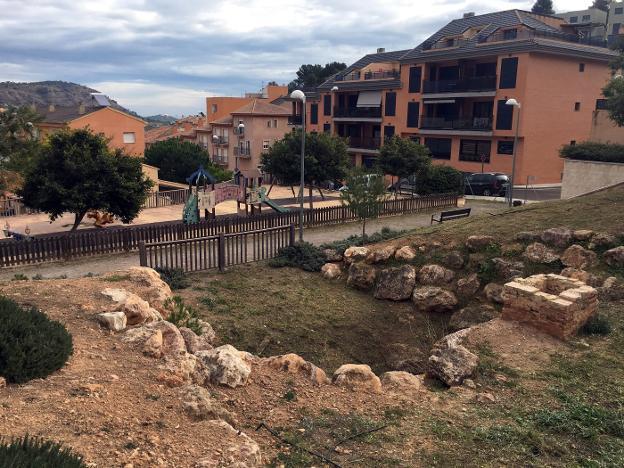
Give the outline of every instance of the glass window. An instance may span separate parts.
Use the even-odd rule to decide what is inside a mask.
[[[263,150],[267,150],[269,149],[270,141],[268,140],[264,140],[263,143]]]
[[[279,120],[275,119],[273,121],[273,128],[277,128],[278,126],[278,121]]]
[[[123,143],[128,144],[132,144],[136,142],[136,137],[135,132],[124,132],[123,135]]]
[[[217,112],[217,104],[212,104],[211,109],[211,111],[213,114]]]
[[[574,109],[576,111],[580,111],[581,105],[581,103],[579,102],[575,102]]]
[[[591,20],[591,16],[589,15],[583,15],[582,20],[584,22],[589,22]]]
[[[512,141],[498,141],[497,148],[497,153],[499,154],[512,155],[513,153],[514,142]]]
[[[620,15],[624,13],[624,8],[622,7],[616,7],[614,10],[614,14],[616,15]]]
[[[490,161],[491,142],[487,140],[461,140],[460,147],[459,160],[463,161],[480,162],[489,163]]]
[[[504,31],[503,34],[503,39],[506,40],[512,40],[517,38],[517,29],[513,28],[515,29],[509,29]]]
[[[578,16],[572,16],[571,18],[570,16],[569,22],[572,23],[577,23],[578,21]]]
[[[271,120],[268,120],[267,123],[267,127],[270,128],[271,128]]]
[[[433,159],[441,159],[450,160],[451,156],[451,152],[452,140],[443,138],[425,138],[425,146],[427,146],[430,152]]]
[[[585,65],[584,63],[580,63],[579,66],[579,70],[580,72],[584,72],[585,70]]]

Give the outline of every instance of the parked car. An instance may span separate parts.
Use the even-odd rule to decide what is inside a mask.
[[[465,184],[465,194],[470,195],[497,196],[504,196],[510,183],[509,178],[506,174],[500,173],[473,173],[466,177]]]
[[[391,192],[395,192],[403,194],[416,194],[417,192],[416,175],[411,175],[406,178],[402,178],[398,181],[388,186],[387,190]]]

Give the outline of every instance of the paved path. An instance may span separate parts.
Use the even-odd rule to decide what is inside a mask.
[[[0,269],[0,280],[9,280],[17,273],[23,274],[29,277],[39,274],[46,278],[52,278],[64,275],[70,278],[81,277],[90,273],[98,275],[139,265],[138,252],[126,254],[115,254],[85,258],[71,261],[47,263],[38,265],[7,268]],[[346,224],[309,228],[305,229],[304,236],[305,240],[317,245],[343,239],[352,235],[361,235],[361,223],[348,223]],[[367,222],[367,233],[371,234],[379,231],[385,226],[395,230],[407,230],[430,225],[431,212],[400,216],[380,218]],[[506,204],[492,202],[471,200],[465,205],[472,208],[472,214],[493,213],[506,209]]]

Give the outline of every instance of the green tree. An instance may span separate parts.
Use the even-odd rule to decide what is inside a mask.
[[[342,138],[325,133],[306,133],[305,154],[305,166],[304,177],[310,193],[310,204],[312,208],[312,187],[326,181],[344,178],[348,162],[347,146],[346,141]],[[300,178],[301,130],[286,134],[282,139],[275,142],[266,153],[262,154],[261,164],[264,172],[270,174],[286,185],[299,185]]]
[[[606,12],[607,11],[609,10],[609,4],[611,3],[610,0],[594,0],[592,6],[594,8],[596,8]]]
[[[534,13],[538,14],[551,15],[555,14],[553,6],[552,0],[537,0],[533,6],[531,10]]]
[[[424,170],[431,164],[431,160],[428,148],[415,142],[408,138],[402,138],[396,135],[391,138],[387,139],[381,147],[378,162],[379,167],[382,172],[393,177],[404,178],[410,175],[419,173]]]
[[[28,169],[40,149],[40,144],[37,138],[37,131],[36,124],[42,120],[41,116],[29,106],[18,107],[10,106],[0,113],[0,170],[18,173],[23,175]]]
[[[437,165],[431,165],[421,171],[417,174],[416,181],[419,195],[427,195],[436,193],[440,194],[445,193],[463,193],[464,178],[462,173],[456,169],[449,166]]]
[[[53,134],[44,145],[32,168],[26,173],[24,185],[20,192],[26,206],[48,213],[52,221],[68,212],[74,214],[75,218],[72,230],[76,230],[88,210],[101,210],[119,217],[123,223],[129,223],[138,215],[153,183],[143,175],[140,159],[124,155],[120,150],[110,151],[105,136],[93,134],[88,128],[78,130],[66,130]]]
[[[347,67],[345,63],[336,62],[332,62],[323,66],[319,64],[302,64],[297,72],[297,78],[289,83],[288,88],[290,92],[295,89],[307,87],[315,87],[321,84],[331,76],[343,70]]]
[[[365,243],[366,233],[366,220],[378,218],[380,210],[380,204],[386,191],[382,173],[373,173],[361,166],[352,169],[347,175],[346,184],[347,188],[341,192],[341,201],[345,205],[362,221],[362,242]]]
[[[157,142],[148,147],[145,152],[145,163],[159,168],[159,178],[163,180],[181,183],[186,183],[186,179],[202,165],[207,170],[219,181],[223,181],[231,179],[232,173],[213,164],[210,160],[208,152],[198,145],[188,141],[184,141],[178,138],[173,138]]]

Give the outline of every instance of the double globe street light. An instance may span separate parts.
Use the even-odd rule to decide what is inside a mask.
[[[518,109],[516,120],[516,122],[512,160],[512,167],[511,180],[509,186],[508,197],[508,201],[509,207],[513,207],[513,189],[515,177],[516,156],[517,154],[518,138],[520,119],[521,105],[516,99],[511,98],[506,101],[506,105],[512,106]]]
[[[295,90],[289,95],[292,99],[301,101],[302,105],[302,113],[301,111],[302,119],[301,146],[300,167],[300,199],[299,222],[299,241],[303,242],[304,198],[304,169],[305,147],[305,136],[306,132],[305,128],[306,112],[306,98],[304,92],[300,90]]]

